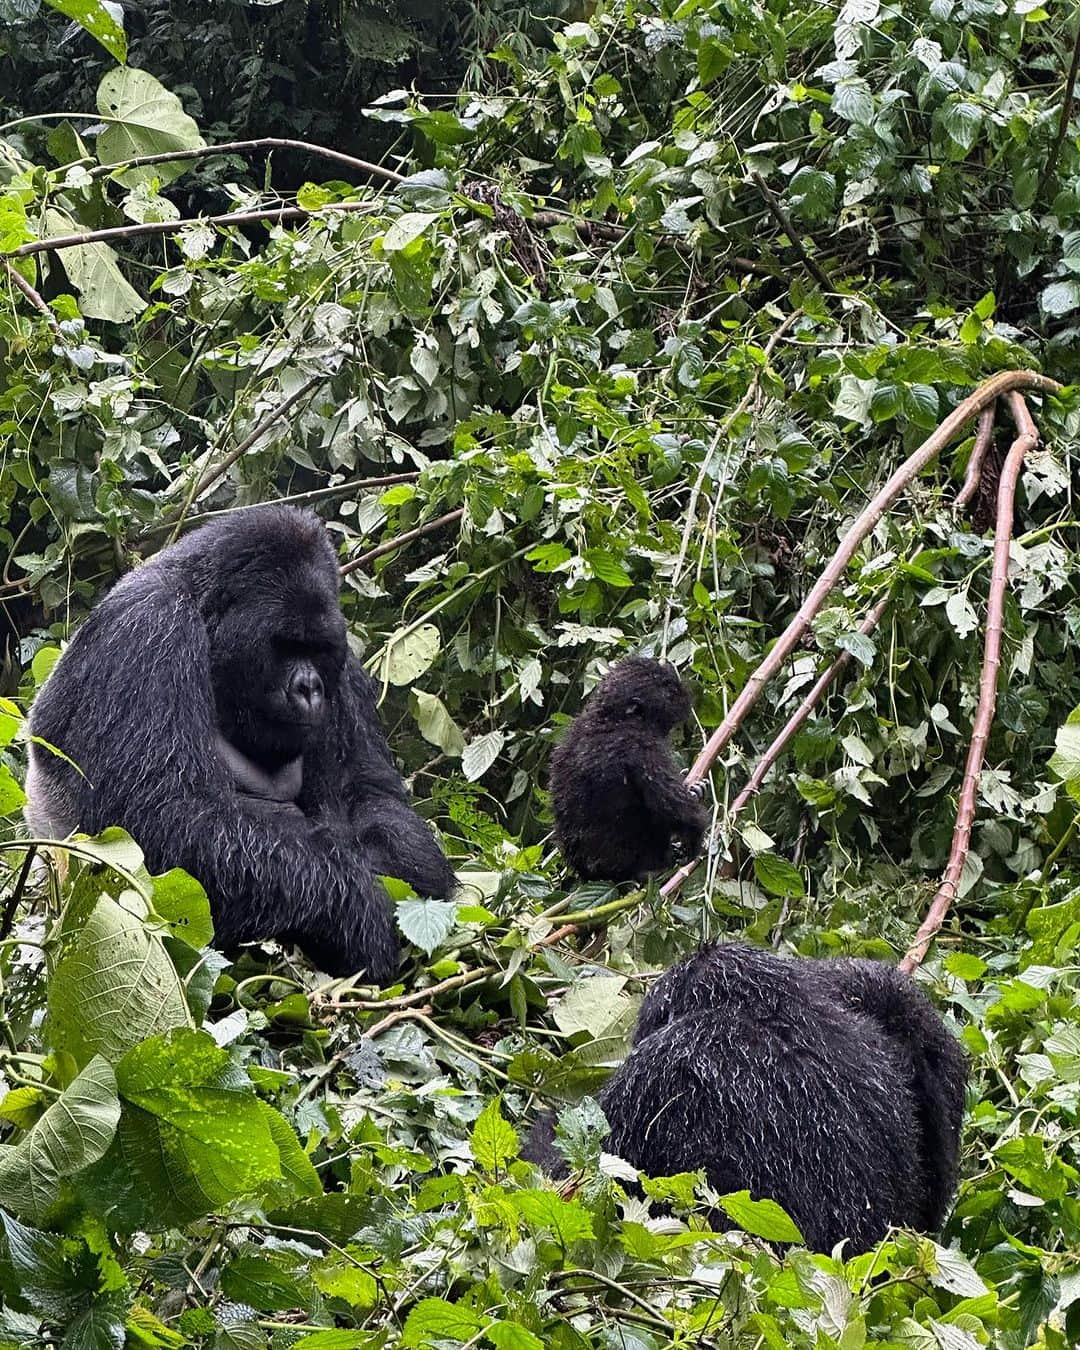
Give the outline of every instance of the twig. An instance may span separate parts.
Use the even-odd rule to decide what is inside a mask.
[[[368,174],[380,177],[394,183],[406,182],[405,176],[387,168],[314,143],[291,139],[264,137],[255,139],[235,141],[189,149],[138,156],[97,166],[90,171],[90,177],[98,177],[122,170],[154,164],[188,160],[232,153],[244,153],[266,149],[282,148],[293,149],[334,161]]]
[[[844,649],[820,675],[803,700],[763,755],[743,788],[733,801],[728,812],[729,818],[737,815],[760,787],[770,769],[813,710],[833,681],[850,662],[852,653]],[[867,636],[875,630],[889,602],[890,595],[887,591],[869,611],[857,630],[862,636]]]
[[[176,530],[180,528],[192,503],[201,496],[229,470],[236,462],[242,458],[270,427],[281,418],[298,402],[320,383],[330,378],[330,373],[321,373],[312,377],[267,414],[247,437],[217,464],[208,468],[199,480],[186,501],[174,526]]]
[[[560,225],[571,225],[583,239],[589,240],[594,237],[609,242],[621,242],[631,231],[629,227],[611,223],[573,217],[569,212],[553,209],[541,209],[522,219],[528,224],[541,228],[550,228]],[[778,276],[777,270],[757,261],[740,256],[733,256],[722,261],[739,271],[774,279]],[[664,234],[654,237],[660,242],[684,252],[689,251],[686,241],[675,235]]]
[[[1080,65],[1080,28],[1078,28],[1063,97],[1063,101],[1056,134],[1038,182],[1035,198],[1037,202],[1042,200],[1043,192],[1055,172],[1060,152],[1066,136]]]
[[[227,228],[264,221],[279,222],[310,219],[322,212],[372,210],[372,200],[342,202],[329,202],[312,212],[296,206],[227,213],[219,215],[187,218],[169,221],[148,222],[35,240],[26,243],[11,251],[8,257],[20,257],[45,252],[53,252],[94,243],[109,243],[140,237],[175,234],[191,226],[207,226]]]
[[[374,999],[345,999],[327,1000],[323,1006],[331,1008],[370,1011],[417,1007],[439,995],[489,978],[498,971],[494,967],[483,967],[457,974],[413,993],[382,1000]],[[352,992],[343,988],[341,994]]]
[[[999,483],[993,557],[979,695],[972,735],[961,788],[951,849],[944,876],[913,942],[900,967],[910,973],[921,964],[935,935],[940,930],[957,891],[969,850],[971,831],[975,817],[978,780],[994,715],[996,701],[1016,489],[1026,453],[1038,445],[1039,436],[1022,395],[1013,391],[1007,397],[1018,434],[1008,453]]]
[[[461,519],[464,514],[464,508],[457,508],[442,516],[427,522],[413,529],[386,541],[362,554],[341,567],[340,574],[345,577],[371,561],[394,551],[406,544]]]
[[[980,484],[983,465],[991,444],[996,410],[996,404],[991,404],[982,410],[979,417],[978,427],[973,448],[967,464],[963,484],[955,499],[955,507],[957,511],[963,509],[975,494]]]
[[[35,846],[30,846],[27,850],[13,890],[4,909],[2,919],[0,919],[0,940],[7,939],[13,929],[15,916],[23,895],[37,850]]]
[[[1061,386],[1050,378],[1029,370],[1002,371],[981,385],[946,417],[936,430],[898,467],[852,524],[833,557],[776,643],[754,672],[687,774],[688,787],[705,778],[718,755],[742,724],[768,682],[794,650],[857,550],[895,499],[937,455],[959,429],[986,406],[1012,390],[1027,389],[1047,393],[1059,393]]]
[[[362,1039],[373,1040],[383,1032],[399,1022],[426,1016],[432,1012],[432,1005],[428,1003],[415,1008],[403,1008],[392,1011],[362,1032]]]
[[[758,187],[768,208],[787,236],[803,264],[826,292],[834,292],[836,288],[831,278],[825,270],[808,252],[786,211],[769,187],[760,173],[753,170],[751,176]]]
[[[63,341],[63,335],[58,321],[46,302],[36,289],[24,278],[10,262],[4,259],[4,267],[8,278],[30,303],[35,308],[41,313],[48,323],[51,330],[58,341]]]

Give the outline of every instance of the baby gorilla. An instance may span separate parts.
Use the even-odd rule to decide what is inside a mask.
[[[871,960],[789,960],[739,943],[707,946],[666,972],[644,1000],[631,1053],[599,1097],[612,1131],[604,1147],[653,1177],[700,1169],[720,1195],[747,1188],[755,1198],[772,1198],[789,1213],[812,1250],[828,1251],[846,1238],[849,1254],[871,1248],[895,1225],[933,1232],[941,1227],[955,1186],[966,1077],[964,1052],[920,990],[898,969]],[[566,1164],[554,1146],[554,1118],[546,1114],[535,1126],[523,1154],[555,1176],[567,1174]]]
[[[584,880],[641,881],[672,864],[676,845],[686,857],[698,854],[709,816],[683,783],[681,770],[667,742],[668,734],[691,714],[690,699],[673,666],[645,658],[629,658],[612,667],[553,753],[550,784],[556,839],[567,862]]]

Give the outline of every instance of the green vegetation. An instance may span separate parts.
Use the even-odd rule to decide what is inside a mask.
[[[317,121],[260,105],[262,84],[230,73],[239,26],[258,24],[261,7],[225,6],[215,43],[189,55],[183,24],[128,65],[117,5],[49,0],[82,25],[67,78],[63,21],[19,0],[0,0],[7,29],[0,160],[0,600],[6,620],[0,806],[8,815],[0,916],[0,1346],[117,1350],[482,1346],[505,1350],[706,1346],[1062,1350],[1080,1340],[1080,877],[1077,872],[1080,561],[1075,474],[1080,408],[1071,390],[1080,349],[1080,103],[1073,98],[1080,33],[1072,6],[1052,0],[844,0],[600,0],[545,23],[504,5],[435,35],[418,5],[387,5],[382,20],[447,53],[432,97],[380,84],[360,130],[326,65]],[[853,1261],[767,1246],[790,1231],[777,1207],[735,1196],[712,1222],[699,1178],[650,1181],[641,1201],[600,1158],[594,1092],[621,1057],[645,979],[704,937],[739,936],[810,955],[845,952],[895,959],[908,948],[947,860],[978,690],[997,478],[1012,431],[1006,406],[971,508],[954,506],[976,431],[970,424],[892,505],[714,769],[717,851],[672,901],[570,884],[547,840],[546,765],[553,741],[610,658],[664,651],[692,680],[703,733],[713,730],[887,475],[979,384],[1004,369],[1040,370],[1065,388],[1025,397],[1044,440],[1027,458],[1016,512],[998,702],[960,894],[919,977],[960,1031],[974,1065],[959,1203],[940,1240],[903,1234]],[[151,879],[120,832],[71,845],[41,872],[18,837],[24,708],[69,629],[118,572],[195,520],[277,496],[316,505],[340,543],[350,629],[382,684],[389,736],[464,880],[460,903],[397,902],[415,963],[386,996],[255,952],[229,968],[211,949],[206,897],[179,873]],[[583,1184],[563,1196],[516,1159],[522,1126],[542,1100],[560,1103]],[[844,651],[852,661],[737,820],[726,809],[817,673]],[[258,147],[211,156],[207,143],[269,136],[322,141],[333,155]],[[357,33],[369,6],[308,6]],[[300,24],[305,6],[286,0],[265,22]],[[885,594],[881,625],[856,631]]]

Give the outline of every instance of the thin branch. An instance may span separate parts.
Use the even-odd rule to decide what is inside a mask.
[[[8,278],[30,303],[35,308],[43,315],[57,340],[63,342],[63,337],[59,323],[52,311],[39,293],[17,270],[10,262],[4,259],[4,267]]]
[[[1054,174],[1067,131],[1080,65],[1080,28],[1079,26],[1073,48],[1072,58],[1065,86],[1062,106],[1055,138],[1040,176],[1035,196],[1036,202],[1041,202],[1044,190]]]
[[[15,916],[23,895],[37,851],[36,846],[31,845],[27,850],[26,854],[12,892],[5,906],[0,923],[0,940],[8,938],[13,928]]]
[[[770,211],[788,237],[795,251],[809,272],[827,292],[835,292],[836,288],[831,278],[822,266],[810,255],[781,203],[768,186],[761,174],[755,171],[751,175]]]
[[[464,514],[464,508],[458,508],[384,542],[345,564],[340,570],[341,577],[345,577],[371,561],[394,551],[408,543],[461,519]]]
[[[296,206],[234,212],[213,216],[204,216],[167,221],[148,222],[30,241],[13,250],[8,257],[20,257],[45,252],[54,252],[95,243],[109,243],[140,237],[174,234],[194,225],[227,228],[264,221],[280,222],[311,219],[322,212],[333,211],[347,212],[373,209],[372,200],[327,203],[314,212]]]
[[[971,832],[975,817],[978,780],[995,711],[1015,501],[1015,495],[1025,455],[1038,445],[1039,436],[1022,395],[1012,391],[1007,397],[1018,434],[1009,451],[999,482],[993,556],[978,704],[960,793],[951,850],[945,873],[912,945],[901,963],[901,969],[911,973],[921,964],[933,939],[942,926],[957,891],[969,850]]]
[[[263,435],[297,403],[318,385],[331,377],[329,373],[324,372],[312,377],[263,418],[255,428],[242,442],[226,455],[221,462],[206,469],[188,498],[175,525],[176,530],[182,525],[191,504],[201,496],[222,477],[236,462],[242,458]]]
[[[362,1032],[362,1039],[372,1040],[394,1025],[402,1021],[414,1019],[431,1013],[433,1007],[429,1002],[418,1007],[401,1008],[390,1012]]]
[[[576,218],[568,212],[554,209],[541,209],[522,219],[525,223],[541,228],[551,228],[561,225],[571,225],[580,237],[588,241],[594,238],[616,243],[621,242],[631,231],[629,227],[607,222]],[[739,271],[774,279],[779,275],[776,269],[760,262],[740,256],[733,256],[722,261]],[[690,251],[685,240],[675,235],[663,234],[655,237],[656,241],[685,252]]]
[[[730,805],[728,815],[733,818],[759,790],[768,772],[818,703],[828,688],[850,662],[852,653],[844,649],[837,657],[819,676],[799,706],[792,714],[778,735],[765,751],[746,784]],[[867,614],[857,630],[862,636],[869,636],[876,628],[888,605],[890,595],[887,591]]]
[[[964,425],[997,398],[1013,390],[1025,389],[1056,394],[1062,388],[1056,381],[1030,370],[1002,371],[982,384],[949,414],[930,437],[898,467],[853,523],[819,580],[808,593],[798,611],[745,686],[691,768],[686,779],[688,786],[702,780],[756,703],[767,682],[779,670],[810,627],[812,621],[839,580],[856,551],[894,501]]]
[[[97,166],[90,171],[90,177],[98,177],[118,171],[143,166],[202,158],[232,153],[247,153],[267,149],[284,148],[296,150],[336,162],[358,171],[382,178],[393,183],[406,182],[406,176],[390,169],[317,144],[300,140],[264,137],[255,139],[235,141],[189,149],[138,156]]]
[[[996,408],[996,404],[990,404],[980,413],[977,431],[973,448],[967,464],[963,484],[955,499],[955,508],[958,512],[963,509],[975,494],[980,484],[983,465],[992,440]]]
[[[420,476],[419,471],[410,471],[371,478],[356,478],[340,484],[289,495],[274,499],[275,504],[296,506],[312,504],[347,496],[351,493],[374,488],[383,488],[416,481]],[[247,511],[260,509],[264,502],[242,504],[186,516],[184,523],[189,528],[223,516],[242,514]],[[160,521],[146,528],[140,535],[139,539],[148,539],[174,528],[176,520]]]

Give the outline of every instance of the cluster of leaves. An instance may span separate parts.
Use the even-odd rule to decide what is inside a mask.
[[[382,685],[390,739],[462,873],[457,903],[397,898],[399,926],[419,952],[406,980],[384,998],[249,956],[227,971],[211,951],[203,901],[179,878],[149,879],[118,838],[77,845],[71,882],[27,883],[14,839],[6,920],[33,897],[44,924],[0,945],[4,1077],[0,1344],[179,1347],[458,1345],[654,1346],[666,1343],[1062,1347],[1080,1335],[1076,1131],[1080,1058],[1074,725],[1050,768],[1056,729],[1080,700],[1080,597],[1071,465],[1080,423],[1070,391],[1031,404],[1045,442],[1027,461],[1010,573],[1001,694],[955,926],[924,978],[963,1035],[974,1065],[963,1187],[943,1244],[902,1235],[856,1261],[767,1248],[793,1235],[771,1207],[711,1197],[698,1177],[646,1183],[642,1195],[598,1148],[602,1128],[588,1099],[623,1052],[644,980],[701,937],[736,933],[812,955],[845,951],[888,957],[905,947],[947,849],[974,703],[990,547],[983,531],[1009,426],[1003,413],[972,518],[951,507],[973,440],[951,446],[868,538],[804,646],[763,698],[715,778],[720,837],[702,878],[666,907],[567,883],[547,844],[546,763],[551,743],[611,658],[664,652],[693,681],[701,729],[714,727],[882,478],[974,384],[1002,367],[1037,367],[1068,385],[1077,355],[1080,129],[1065,78],[1078,37],[1068,6],[1022,0],[848,0],[840,10],[785,0],[598,0],[536,42],[494,40],[459,99],[384,96],[366,119],[400,136],[403,174],[315,158],[299,192],[206,151],[220,129],[185,112],[165,66],[107,68],[86,112],[0,128],[0,528],[7,692],[29,698],[68,628],[115,573],[204,515],[279,496],[318,507],[341,546],[349,627]],[[825,663],[852,654],[848,684],[804,726],[746,814],[730,823],[723,804]],[[563,1116],[564,1145],[584,1179],[572,1198],[551,1192],[519,1157],[518,1130],[538,1106],[587,1097]],[[20,721],[5,703],[0,807],[19,808]],[[184,218],[204,165],[220,173],[219,220]],[[552,940],[566,917],[609,927],[591,948]],[[856,632],[865,609],[887,590],[890,608],[876,635]],[[257,103],[227,134],[273,129]]]

